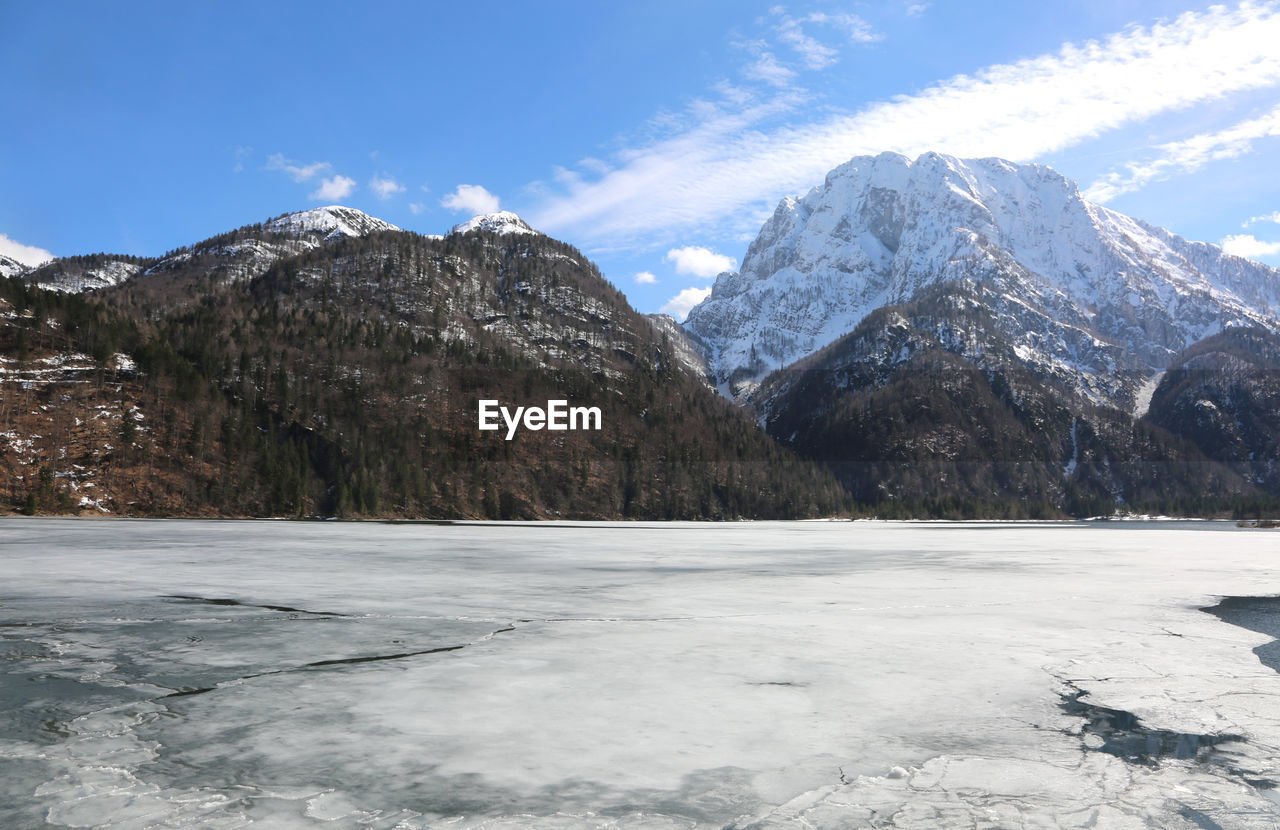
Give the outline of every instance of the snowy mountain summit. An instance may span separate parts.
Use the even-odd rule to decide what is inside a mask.
[[[289,233],[298,235],[319,234],[327,240],[334,240],[344,237],[359,237],[371,233],[390,230],[395,231],[400,228],[356,209],[338,205],[323,207],[286,214],[266,222],[265,227],[271,231]]]
[[[499,211],[493,213],[478,215],[467,221],[454,226],[449,233],[450,235],[467,233],[473,231],[483,231],[503,235],[537,234],[538,232],[531,227],[515,213],[508,211]]]
[[[1166,366],[1178,350],[1231,326],[1250,324],[1280,330],[1280,270],[1226,254],[1213,245],[1189,242],[1169,232],[1083,200],[1074,182],[1041,165],[1017,165],[996,158],[965,160],[930,152],[914,160],[894,153],[857,157],[834,170],[803,198],[784,198],[748,249],[740,271],[719,276],[710,296],[690,312],[684,329],[704,346],[715,381],[730,395],[748,394],[767,373],[815,352],[849,333],[875,309],[910,302],[941,286],[960,286],[995,319],[1005,343],[1035,374],[1061,382],[1098,402],[1131,408],[1143,383]],[[957,352],[974,358],[988,344],[956,342]]]

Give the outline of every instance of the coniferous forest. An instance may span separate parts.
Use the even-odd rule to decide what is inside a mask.
[[[0,498],[7,509],[32,514],[470,519],[717,519],[839,516],[1037,518],[1144,513],[1250,518],[1280,508],[1276,443],[1278,340],[1263,330],[1238,329],[1197,344],[1173,360],[1144,418],[1085,403],[1051,378],[1031,374],[993,324],[981,286],[944,285],[908,304],[881,309],[832,345],[767,377],[745,402],[732,403],[710,386],[699,350],[670,319],[641,316],[578,250],[519,225],[514,233],[480,227],[438,238],[408,233],[347,208],[326,208],[241,228],[154,258],[95,255],[60,259],[1,284]],[[479,430],[479,401],[539,407],[554,399],[600,410],[600,430]],[[955,341],[986,343],[977,362],[954,349]],[[903,358],[891,367],[879,358],[886,350]]]

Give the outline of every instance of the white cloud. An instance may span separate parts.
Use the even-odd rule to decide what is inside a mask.
[[[642,271],[635,274],[634,281],[639,284],[656,284],[658,281],[655,275],[648,271]]]
[[[802,192],[821,180],[829,170],[858,154],[894,150],[912,156],[931,149],[963,156],[1000,156],[1021,162],[1071,146],[1104,132],[1236,92],[1280,83],[1280,7],[1246,4],[1234,9],[1216,6],[1146,28],[1133,27],[1098,41],[1064,45],[1057,52],[946,79],[916,94],[872,104],[853,114],[836,114],[808,124],[777,124],[780,109],[775,101],[728,110],[677,133],[620,152],[611,172],[546,196],[529,217],[539,228],[595,246],[630,247],[668,243],[675,234],[729,222],[734,233],[762,217],[783,195]]]
[[[253,147],[239,146],[235,150],[235,164],[233,170],[236,174],[244,171],[244,161],[251,156],[253,152]]]
[[[932,3],[917,3],[909,5],[906,9],[907,16],[917,18],[922,17]]]
[[[1184,140],[1159,145],[1156,149],[1159,153],[1154,159],[1126,164],[1124,172],[1111,172],[1091,184],[1082,195],[1093,201],[1103,203],[1123,194],[1138,190],[1151,182],[1166,179],[1173,175],[1190,173],[1213,161],[1236,158],[1253,151],[1253,143],[1257,139],[1280,136],[1280,105],[1262,117],[1244,121],[1218,131],[1200,134]]]
[[[688,246],[669,250],[662,261],[674,263],[676,273],[707,278],[713,278],[723,272],[733,270],[737,262],[731,257],[716,253],[706,247],[696,246]]]
[[[385,200],[398,193],[404,192],[406,190],[405,186],[392,178],[388,176],[381,176],[375,175],[370,181],[369,186],[380,199]]]
[[[441,201],[441,205],[450,210],[467,213],[473,216],[498,211],[500,206],[500,198],[478,185],[460,184],[453,193],[446,195]]]
[[[691,287],[682,290],[661,307],[660,311],[669,315],[682,322],[687,316],[690,310],[711,294],[712,288],[701,288]]]
[[[323,179],[319,188],[310,195],[311,199],[331,202],[343,200],[353,192],[356,186],[355,179],[339,175]]]
[[[1257,223],[1262,222],[1275,223],[1280,224],[1280,211],[1275,211],[1271,213],[1252,217],[1242,224],[1242,227],[1247,228]]]
[[[285,158],[282,154],[277,153],[268,157],[266,169],[283,171],[297,182],[301,183],[308,180],[319,174],[328,172],[333,168],[329,162],[317,162],[307,165],[302,165],[293,160]]]
[[[34,267],[55,258],[53,254],[46,250],[36,247],[22,244],[10,238],[4,234],[0,234],[0,254],[28,267]]]
[[[409,204],[409,208],[412,213],[416,215],[421,214],[425,209],[425,205],[422,203],[415,202]]]
[[[1267,242],[1246,234],[1228,235],[1221,241],[1220,245],[1225,252],[1238,256],[1253,259],[1264,257],[1280,255],[1280,242]]]

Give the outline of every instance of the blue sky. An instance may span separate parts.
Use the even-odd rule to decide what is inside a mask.
[[[439,234],[478,211],[512,209],[537,228],[585,250],[640,310],[682,312],[708,289],[717,270],[734,267],[779,198],[804,192],[853,155],[891,150],[914,156],[927,150],[1046,163],[1075,179],[1094,201],[1275,266],[1280,258],[1280,2],[1219,6],[1182,2],[907,2],[651,0],[642,3],[540,2],[338,4],[334,3],[30,3],[0,0],[0,86],[7,109],[0,137],[0,252],[24,259],[102,251],[151,255],[284,212],[331,203],[348,204],[414,231]]]

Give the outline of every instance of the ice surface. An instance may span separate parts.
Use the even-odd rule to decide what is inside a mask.
[[[1275,827],[1280,813],[1269,784],[1280,779],[1280,676],[1253,653],[1273,638],[1202,611],[1223,597],[1280,594],[1280,550],[1274,533],[1211,523],[944,524],[918,523],[438,525],[10,519],[0,522],[0,701],[0,827],[514,828],[1181,827]],[[1158,749],[1183,735],[1208,737],[1184,753],[1117,752],[1152,737]]]

